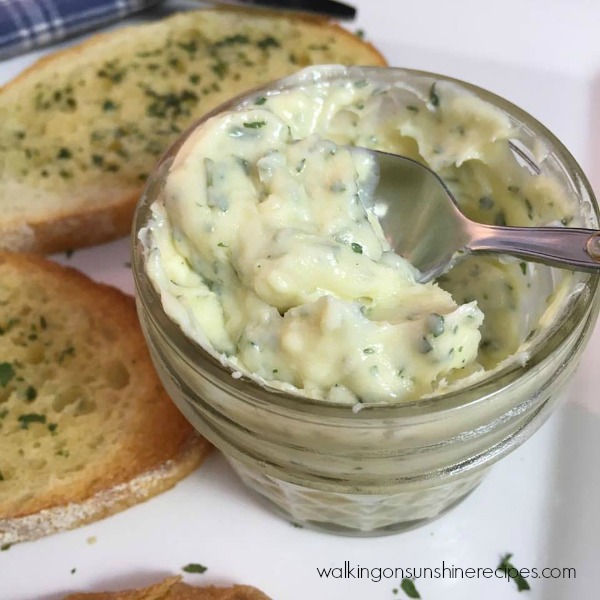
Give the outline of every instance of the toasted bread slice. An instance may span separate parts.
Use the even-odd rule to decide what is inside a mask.
[[[144,588],[114,592],[86,593],[78,593],[67,596],[64,600],[270,600],[265,594],[253,587],[238,585],[226,588],[209,586],[205,587],[196,587],[181,583],[181,577],[172,577],[151,586]]]
[[[79,45],[43,58],[0,90],[0,248],[23,251],[50,252],[92,244],[122,236],[129,231],[134,206],[146,178],[159,156],[181,132],[207,111],[244,90],[294,72],[306,65],[321,63],[380,65],[386,62],[377,50],[346,30],[323,19],[284,14],[229,9],[186,12],[158,22],[125,28],[96,36]]]
[[[137,320],[133,299],[113,288],[93,282],[75,270],[62,267],[43,258],[0,252],[0,546],[26,540],[96,520],[142,501],[170,487],[198,466],[210,447],[207,442],[196,435],[163,390],[153,368]]]

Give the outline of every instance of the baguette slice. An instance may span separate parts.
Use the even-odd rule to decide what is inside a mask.
[[[64,600],[270,600],[265,594],[253,587],[237,585],[232,587],[224,588],[210,586],[206,587],[195,587],[182,583],[179,577],[173,577],[145,588],[115,592],[85,593],[78,593],[67,596]]]
[[[382,55],[369,44],[340,27],[320,18],[231,9],[186,12],[154,23],[130,27],[95,36],[81,44],[43,58],[3,88],[0,97],[0,248],[16,251],[53,252],[90,245],[125,235],[129,231],[134,207],[145,180],[155,162],[180,133],[210,109],[249,88],[292,73],[309,64],[328,63],[385,65]]]
[[[78,272],[38,257],[2,252],[0,256],[0,545],[33,539],[62,529],[67,529],[105,517],[168,489],[198,466],[209,449],[208,443],[197,435],[165,394],[154,371],[138,324],[133,299],[115,289],[94,282]]]

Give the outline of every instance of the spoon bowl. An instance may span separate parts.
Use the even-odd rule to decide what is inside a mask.
[[[600,272],[600,232],[592,229],[560,227],[517,227],[485,225],[468,219],[460,210],[454,197],[441,178],[430,168],[410,158],[374,150],[365,150],[373,155],[380,175],[373,196],[372,209],[379,220],[386,238],[395,252],[405,258],[421,272],[420,282],[428,282],[447,271],[470,252],[487,252],[508,254],[523,259],[574,270]]]

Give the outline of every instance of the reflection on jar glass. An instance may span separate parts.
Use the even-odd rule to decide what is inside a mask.
[[[150,178],[136,213],[133,238],[134,268],[139,318],[159,374],[172,399],[195,427],[222,452],[245,483],[287,519],[312,527],[348,535],[375,535],[403,530],[438,516],[473,490],[492,464],[525,441],[547,418],[573,373],[596,320],[598,309],[598,276],[565,271],[497,257],[470,256],[437,281],[460,304],[476,302],[484,317],[474,364],[439,372],[432,389],[404,386],[405,396],[382,397],[379,392],[363,402],[352,388],[340,402],[331,394],[303,394],[301,390],[266,380],[214,350],[205,338],[182,332],[179,306],[159,287],[147,263],[158,260],[152,240],[153,210],[162,203],[169,169],[194,128],[168,151]],[[331,118],[323,135],[338,144],[358,144],[401,153],[428,162],[445,180],[470,218],[483,222],[522,225],[558,224],[598,228],[598,208],[587,180],[570,154],[548,130],[523,111],[485,90],[438,75],[393,68],[315,67],[240,97],[206,116],[196,127],[226,111],[242,111],[257,103],[283,107],[286,96],[318,85],[326,104],[329,90],[370,89],[369,102],[378,102],[376,112],[372,109],[368,128],[377,133],[384,124],[388,133],[366,136],[356,115],[366,103],[344,91],[347,104]],[[484,132],[495,144],[479,144],[483,126],[493,129]],[[438,109],[447,98],[453,99],[445,113]],[[436,338],[444,332],[441,325],[430,334]],[[449,155],[447,139],[455,140]],[[451,347],[448,356],[463,349]]]

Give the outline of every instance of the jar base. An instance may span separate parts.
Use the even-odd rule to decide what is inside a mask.
[[[475,487],[434,516],[408,521],[402,521],[367,531],[362,530],[324,521],[302,521],[294,520],[291,514],[265,496],[253,489],[248,490],[256,500],[270,511],[290,523],[294,527],[301,528],[337,536],[361,538],[392,536],[416,529],[436,521],[450,512],[478,488],[478,483]]]
[[[394,486],[392,491],[367,493],[361,490],[353,493],[303,486],[276,478],[229,457],[228,460],[238,475],[257,499],[271,511],[288,521],[293,525],[332,534],[351,537],[373,537],[391,535],[420,527],[444,515],[463,501],[479,484],[489,469],[485,469],[433,486],[424,486],[416,489],[412,486]]]

